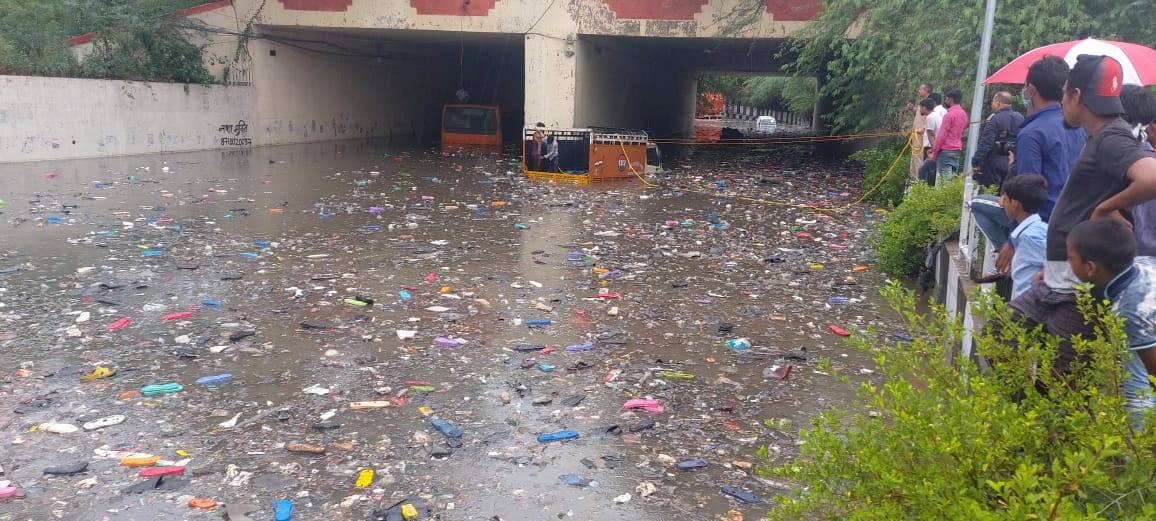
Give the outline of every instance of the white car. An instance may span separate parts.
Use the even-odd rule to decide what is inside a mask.
[[[777,122],[775,118],[771,116],[759,116],[756,122],[755,129],[755,133],[760,134],[772,134],[776,132],[777,128]]]

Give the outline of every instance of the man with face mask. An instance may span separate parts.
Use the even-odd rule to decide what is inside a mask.
[[[1048,187],[1048,199],[1038,213],[1042,220],[1048,223],[1053,208],[1086,141],[1086,132],[1082,129],[1065,129],[1060,102],[1070,68],[1064,60],[1055,56],[1045,56],[1030,66],[1022,95],[1028,114],[1016,137],[1015,144],[1015,163],[1009,175],[1035,173],[1044,176]],[[977,196],[970,203],[977,225],[988,238],[997,255],[995,266],[998,274],[1009,274],[1015,249],[1007,240],[1007,233],[1014,225],[1007,220],[1003,210],[992,196]]]
[[[1123,86],[1123,70],[1119,62],[1108,56],[1080,55],[1064,86],[1062,101],[1063,123],[1068,128],[1082,127],[1090,136],[1070,174],[1052,213],[1048,226],[1043,283],[1037,284],[1010,303],[1015,316],[1028,319],[1028,325],[1043,324],[1048,332],[1067,339],[1077,335],[1090,336],[1093,327],[1085,322],[1076,304],[1075,286],[1080,283],[1069,262],[1067,240],[1069,234],[1079,223],[1092,219],[1111,218],[1126,222],[1120,212],[1156,199],[1156,158],[1145,156],[1131,131],[1132,127],[1119,117],[1125,112],[1119,97]],[[1069,340],[1061,345],[1057,370],[1063,370],[1077,357]]]

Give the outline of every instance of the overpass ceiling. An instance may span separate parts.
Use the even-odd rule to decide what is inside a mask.
[[[449,31],[435,31],[364,28],[345,28],[294,26],[259,26],[259,34],[267,39],[315,48],[331,48],[340,47],[352,49],[357,52],[372,53],[400,54],[412,57],[425,57],[440,56],[448,53],[456,55],[463,43],[468,46],[482,46],[499,45],[515,42],[521,43],[522,34]]]
[[[776,57],[788,41],[784,39],[751,39],[672,37],[648,37],[581,35],[582,40],[598,47],[605,47],[624,52],[646,54],[658,59],[671,59],[683,68],[701,72],[724,72],[762,74],[782,72],[783,65],[792,61]]]

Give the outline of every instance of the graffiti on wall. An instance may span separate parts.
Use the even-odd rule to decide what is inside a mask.
[[[220,146],[252,146],[252,140],[248,136],[248,125],[243,119],[234,124],[221,124],[217,131],[225,136],[219,138]]]

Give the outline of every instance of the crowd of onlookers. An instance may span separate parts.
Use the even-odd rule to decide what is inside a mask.
[[[1127,372],[1122,391],[1127,404],[1138,420],[1143,411],[1156,406],[1149,375],[1156,377],[1156,258],[1156,215],[1156,95],[1141,86],[1124,86],[1121,63],[1108,56],[1080,55],[1072,68],[1061,57],[1047,56],[1031,66],[1020,95],[1027,115],[1018,114],[1010,91],[995,92],[991,102],[992,113],[983,123],[977,150],[970,164],[972,177],[995,195],[978,195],[968,203],[973,218],[996,254],[996,272],[976,279],[984,283],[1010,276],[1013,316],[1031,327],[1041,325],[1049,332],[1064,338],[1055,370],[1065,371],[1076,357],[1070,337],[1094,335],[1093,325],[1086,322],[1076,304],[1076,285],[1089,282],[1095,295],[1108,300],[1123,320],[1130,356],[1123,364]],[[913,120],[911,181],[932,183],[960,172],[961,136],[969,121],[959,104],[960,92],[952,89],[942,99],[926,84],[919,86],[919,103]]]

